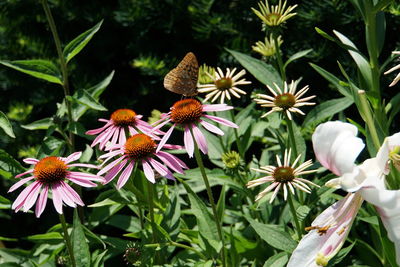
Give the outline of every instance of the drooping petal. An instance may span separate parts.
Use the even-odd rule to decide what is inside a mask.
[[[33,179],[34,177],[35,176],[30,176],[32,177],[29,177],[22,179],[13,185],[8,191],[8,193],[13,191],[15,190],[27,182]]]
[[[46,185],[44,185],[42,190],[40,194],[37,202],[36,203],[35,213],[37,218],[41,217],[40,216],[43,212],[46,206],[47,202],[48,193],[49,187]]]
[[[34,169],[31,169],[27,171],[22,173],[15,176],[15,178],[19,178],[27,174],[34,172]]]
[[[24,162],[28,164],[34,165],[38,163],[39,161],[38,159],[32,158],[27,158],[23,159],[23,163]]]
[[[325,167],[330,170],[335,174],[339,176],[347,172],[351,172],[355,165],[354,162],[356,158],[363,149],[365,145],[361,139],[356,137],[357,133],[357,128],[352,124],[339,121],[332,122],[327,122],[319,125],[312,136],[312,141],[315,154],[319,162]]]
[[[105,178],[104,183],[106,184],[108,183],[115,178],[122,169],[126,164],[127,160],[125,159],[120,163],[115,166],[108,172],[104,178]]]
[[[81,206],[84,206],[84,204],[78,193],[70,186],[66,183],[64,183],[63,186],[65,191],[70,197],[76,203]]]
[[[229,110],[234,108],[225,104],[205,104],[202,106],[202,110],[203,112],[218,111],[224,111]]]
[[[175,125],[174,123],[171,127],[165,134],[159,143],[157,147],[156,153],[160,151],[160,150],[165,144],[167,142],[175,127]]]
[[[82,153],[83,152],[74,152],[74,153],[70,155],[66,158],[60,158],[67,164],[69,163],[77,160],[81,157]]]
[[[217,122],[223,125],[234,128],[239,128],[239,126],[234,123],[230,121],[219,117],[208,115],[204,115],[204,117]]]
[[[203,120],[200,120],[200,124],[206,129],[211,132],[215,133],[215,134],[223,136],[224,134],[224,132],[222,130],[215,126]]]
[[[161,161],[165,163],[168,167],[176,172],[181,173],[183,173],[183,170],[181,166],[174,156],[165,152],[160,151],[160,152],[155,154]]]
[[[119,189],[123,187],[125,185],[132,173],[133,167],[134,169],[135,162],[131,161],[131,162],[127,164],[126,168],[124,170],[121,174],[118,180],[117,185],[117,189]]]
[[[32,189],[30,193],[25,200],[23,208],[23,211],[26,212],[34,205],[37,199],[38,195],[40,191],[41,185],[41,183],[36,183],[34,187]]]
[[[144,172],[146,177],[150,182],[154,184],[155,182],[154,172],[151,167],[149,163],[144,160],[142,162]]]
[[[200,149],[203,153],[203,154],[207,154],[208,153],[208,149],[207,142],[204,136],[200,130],[197,126],[193,124],[192,129],[194,137],[194,138]]]
[[[53,203],[56,210],[59,214],[62,214],[62,197],[60,192],[59,191],[59,184],[54,184],[53,186],[52,184],[52,189]]]
[[[194,144],[192,135],[189,129],[190,128],[186,126],[184,132],[184,142],[185,148],[190,158],[194,157],[193,156],[194,150]]]
[[[23,206],[26,199],[31,192],[39,182],[36,181],[34,182],[28,186],[19,194],[17,198],[12,205],[12,209],[16,210],[16,212]]]

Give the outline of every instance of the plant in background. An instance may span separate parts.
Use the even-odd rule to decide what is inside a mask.
[[[285,22],[287,20],[296,15],[296,13],[291,13],[297,6],[298,5],[288,6],[286,9],[287,1],[285,0],[282,5],[282,0],[279,0],[279,1],[278,5],[270,5],[268,0],[265,0],[265,5],[261,0],[258,4],[259,8],[259,10],[252,8],[252,11],[262,20],[265,25],[272,27],[279,26]]]
[[[260,41],[256,42],[255,45],[252,46],[252,50],[260,54],[264,57],[267,58],[275,55],[276,53],[276,47],[280,47],[283,42],[282,37],[280,36],[277,37],[277,45],[275,45],[275,39],[274,39],[272,34],[270,34],[269,38],[267,37],[265,37],[265,41],[264,42]]]

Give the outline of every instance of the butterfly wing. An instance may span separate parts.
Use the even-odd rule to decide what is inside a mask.
[[[190,96],[197,95],[197,88],[198,74],[199,68],[197,60],[195,56],[192,52],[189,52],[178,65],[178,66],[170,71],[164,78],[164,87],[168,90],[178,94],[181,94],[185,96]]]

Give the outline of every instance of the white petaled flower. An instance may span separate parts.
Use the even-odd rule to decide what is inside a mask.
[[[258,194],[255,200],[257,201],[264,197],[267,193],[273,190],[274,191],[271,197],[269,202],[272,203],[281,188],[283,189],[284,199],[285,201],[287,199],[287,195],[289,190],[294,196],[295,193],[294,188],[296,188],[307,193],[311,193],[311,188],[307,184],[319,187],[319,186],[312,182],[308,180],[298,177],[301,175],[308,174],[316,172],[316,170],[305,170],[312,165],[311,159],[303,163],[296,167],[296,166],[300,159],[301,155],[298,156],[292,164],[290,164],[291,150],[285,150],[283,165],[278,155],[276,157],[277,162],[277,166],[271,166],[271,165],[262,167],[259,169],[251,169],[258,172],[267,174],[268,175],[247,183],[247,187],[250,188],[267,183],[272,183]]]
[[[260,41],[256,42],[254,46],[252,46],[253,51],[254,51],[260,54],[265,57],[269,57],[274,55],[276,52],[275,40],[274,39],[272,33],[269,37],[265,37],[265,41],[264,42]],[[278,43],[278,47],[280,47],[283,42],[281,36],[278,36],[277,41]]]
[[[239,79],[246,74],[246,70],[242,70],[235,74],[236,68],[232,69],[226,68],[226,74],[218,67],[216,72],[212,75],[207,72],[206,73],[214,82],[209,84],[198,85],[198,91],[202,93],[208,93],[205,98],[203,102],[205,102],[211,99],[212,103],[216,101],[219,97],[221,104],[225,103],[225,97],[229,100],[231,99],[231,94],[239,99],[241,94],[245,95],[247,93],[236,86],[251,84],[251,82],[244,79]]]
[[[397,70],[400,70],[400,64],[399,64],[395,66],[384,73],[385,75],[393,72]],[[400,79],[400,71],[396,76],[395,78],[389,86],[391,87],[395,85]],[[400,55],[400,51],[394,51],[391,53],[398,55]]]
[[[306,115],[298,108],[300,107],[310,105],[315,105],[315,102],[306,102],[316,97],[315,95],[310,96],[301,98],[309,89],[308,85],[305,86],[296,93],[298,81],[293,81],[288,85],[285,80],[283,90],[275,83],[274,83],[276,90],[267,85],[267,87],[272,94],[272,96],[264,94],[257,94],[257,98],[253,99],[256,103],[261,105],[261,107],[271,107],[272,109],[268,112],[261,116],[263,118],[274,112],[284,112],[291,121],[292,117],[291,113],[298,113],[302,115]]]
[[[282,0],[279,0],[279,1],[278,5],[271,5],[270,7],[268,0],[266,0],[264,5],[264,3],[260,1],[258,4],[260,10],[258,10],[254,8],[252,8],[253,12],[262,20],[265,25],[272,26],[277,26],[283,23],[287,20],[296,15],[298,13],[289,13],[291,12],[298,6],[296,5],[292,6],[288,6],[286,10],[286,7],[287,1],[284,1],[282,5]]]
[[[322,123],[316,129],[312,137],[314,151],[319,163],[340,177],[328,181],[325,185],[350,192],[346,197],[329,207],[318,216],[308,228],[310,232],[302,238],[292,255],[287,266],[292,267],[302,266],[309,267],[326,266],[331,258],[335,256],[340,250],[345,241],[361,205],[364,200],[375,206],[382,222],[388,233],[388,238],[395,244],[397,264],[400,264],[400,190],[387,190],[385,183],[385,177],[389,172],[389,162],[397,159],[392,154],[396,154],[400,145],[400,133],[387,137],[375,157],[365,160],[360,166],[353,163],[365,146],[362,140],[356,136],[358,131],[354,125],[338,121]]]

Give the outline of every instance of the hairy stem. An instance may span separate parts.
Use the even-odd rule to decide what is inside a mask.
[[[68,233],[68,230],[65,219],[64,214],[60,214],[59,217],[60,221],[62,225],[63,233],[63,237],[69,254],[71,262],[72,267],[76,267],[76,264],[71,241],[70,237]]]

